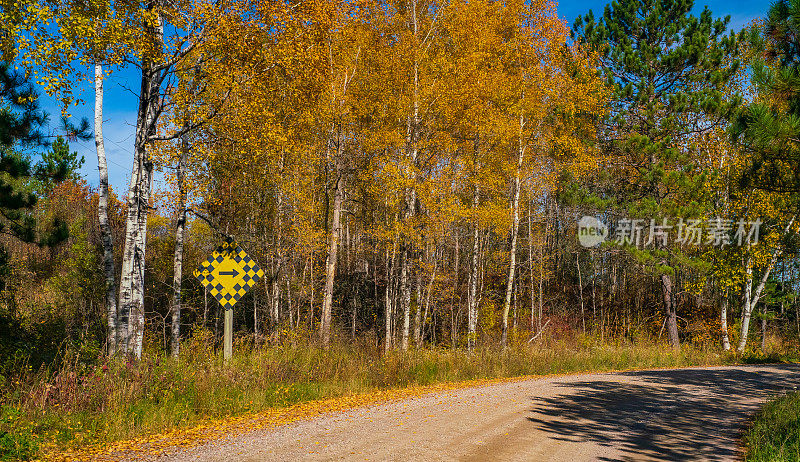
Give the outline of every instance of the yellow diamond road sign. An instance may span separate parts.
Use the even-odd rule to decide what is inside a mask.
[[[214,251],[211,256],[192,273],[209,291],[214,298],[225,308],[232,307],[264,275],[263,271],[237,243],[231,241],[224,244]]]

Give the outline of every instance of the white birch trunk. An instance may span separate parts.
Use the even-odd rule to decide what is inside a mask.
[[[280,322],[279,316],[280,286],[279,270],[277,267],[271,282],[270,299],[270,317],[274,331],[276,333]]]
[[[755,292],[752,292],[752,282],[753,278],[752,271],[752,260],[748,259],[746,273],[744,305],[743,310],[740,340],[736,350],[740,353],[743,352],[746,346],[752,312],[759,300],[770,274],[782,252],[782,248],[778,247],[774,251],[769,263],[764,272]],[[796,217],[793,217],[784,229],[782,235],[785,235],[790,229]]]
[[[409,343],[410,320],[411,300],[410,271],[410,261],[411,256],[410,245],[405,241],[401,252],[400,271],[400,304],[403,311],[403,322],[401,336],[401,343],[400,347],[402,351],[407,351]],[[407,224],[409,219],[413,216],[414,210],[413,204],[416,200],[415,192],[412,187],[412,191],[410,195],[408,207],[405,214]]]
[[[476,342],[477,312],[477,295],[478,281],[479,259],[479,225],[477,219],[474,219],[473,243],[468,293],[468,334],[467,343],[469,352],[473,350]],[[473,210],[477,210],[479,199],[479,187],[475,186],[473,201]]]
[[[580,249],[576,253],[576,263],[578,278],[579,293],[580,305],[582,328],[584,335],[586,332],[585,315],[585,311],[583,295],[583,290],[581,269],[580,264],[579,257]]]
[[[392,348],[392,318],[393,316],[391,291],[392,277],[393,263],[390,263],[389,251],[387,247],[386,252],[386,284],[384,296],[385,318],[385,328],[384,351],[387,352]],[[392,260],[394,260],[394,251],[392,251]]]
[[[144,279],[147,223],[150,206],[149,200],[152,181],[153,165],[147,148],[150,136],[154,133],[160,94],[160,72],[152,61],[146,58],[142,64],[142,76],[135,134],[135,155],[127,199],[127,208],[125,239],[119,293],[119,308],[122,338],[126,353],[137,358],[141,357],[145,323],[144,308]],[[159,17],[155,28],[150,31],[158,45],[163,44],[163,25]]]
[[[424,341],[425,325],[428,316],[432,291],[438,268],[438,261],[436,251],[434,247],[433,259],[434,257],[434,267],[427,289],[424,305],[424,311],[419,328],[420,330],[417,346],[421,347]]]
[[[452,288],[452,301],[457,304],[458,309],[456,314],[453,311],[453,303],[450,304],[451,332],[451,345],[455,348],[458,335],[458,329],[460,320],[461,300],[458,293],[460,278],[460,270],[459,272],[461,254],[460,251],[460,236],[456,230],[454,252],[454,273]]]
[[[338,155],[335,160],[337,177],[335,182],[334,191],[334,197],[330,232],[329,237],[329,245],[328,254],[326,262],[326,270],[325,283],[320,326],[320,336],[324,345],[329,345],[330,340],[332,300],[333,295],[335,275],[336,271],[338,246],[340,230],[340,218],[343,200],[343,187],[344,179],[342,175]]]
[[[413,329],[414,339],[414,343],[415,347],[420,347],[420,335],[422,311],[422,274],[418,272],[416,282],[416,298],[414,318],[414,325]]]
[[[280,323],[280,294],[281,270],[283,262],[282,235],[282,207],[283,201],[282,192],[279,188],[277,192],[277,196],[274,227],[276,235],[275,244],[277,259],[274,275],[272,282],[272,288],[270,316],[272,320],[273,326],[276,331]],[[279,169],[283,172],[284,166],[283,158],[281,158]]]
[[[181,141],[180,157],[177,168],[176,175],[178,190],[178,213],[176,225],[173,274],[173,288],[171,330],[171,350],[172,356],[177,357],[180,351],[180,326],[182,295],[181,291],[184,238],[187,212],[186,207],[185,171],[188,154],[188,143],[184,137]]]
[[[532,222],[532,211],[529,204],[528,217],[528,259],[530,266],[530,307],[531,311],[530,320],[530,326],[531,332],[533,335],[536,318],[535,296],[535,282],[533,261]],[[541,259],[539,259],[540,273],[541,275]]]
[[[520,186],[520,179],[525,147],[523,139],[523,133],[524,119],[520,115],[519,128],[519,141],[518,152],[513,189],[513,198],[511,202],[512,208],[512,223],[508,273],[505,296],[502,318],[502,334],[501,343],[504,348],[507,344],[508,324],[508,316],[511,303],[515,274],[516,264],[516,254],[519,224],[519,208]]]
[[[403,327],[401,335],[401,351],[407,351],[409,342],[411,300],[410,273],[411,246],[408,239],[404,237],[401,257],[400,280],[400,303],[403,310]],[[407,119],[406,142],[406,148],[412,168],[416,165],[418,153],[417,149],[419,117],[419,77],[418,70],[419,62],[415,55],[413,66],[413,89],[412,112]],[[415,214],[416,196],[416,187],[412,185],[406,195],[404,219],[407,227],[410,220]],[[418,33],[417,10],[417,0],[411,0],[411,20],[412,32],[416,40]]]
[[[727,314],[728,308],[728,290],[726,289],[722,300],[720,314],[723,347],[724,351],[729,351],[731,347],[730,342],[728,330]]]
[[[103,249],[103,262],[105,285],[105,298],[107,315],[108,335],[108,355],[112,357],[116,354],[119,342],[117,302],[117,293],[115,270],[113,236],[108,217],[108,206],[109,186],[107,164],[104,146],[103,129],[103,101],[104,93],[103,82],[104,78],[102,65],[95,64],[94,74],[95,96],[95,105],[94,122],[95,140],[98,162],[99,180],[98,203],[98,217]]]

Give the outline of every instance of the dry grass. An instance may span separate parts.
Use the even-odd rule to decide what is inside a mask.
[[[555,342],[533,346],[519,345],[503,351],[496,348],[482,348],[470,353],[460,350],[425,349],[385,355],[374,347],[338,343],[326,350],[311,342],[296,341],[253,349],[241,348],[228,365],[208,347],[208,339],[197,337],[185,343],[180,359],[150,354],[137,363],[115,362],[103,365],[83,366],[75,361],[53,373],[45,372],[22,374],[3,396],[0,425],[0,459],[24,458],[51,451],[123,440],[197,426],[210,420],[255,414],[307,402],[380,391],[469,380],[576,372],[718,364],[729,360],[710,350],[702,350],[686,347],[677,352],[659,343],[599,345],[588,339],[566,343]]]

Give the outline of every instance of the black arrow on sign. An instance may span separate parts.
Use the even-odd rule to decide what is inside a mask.
[[[236,270],[232,270],[230,271],[222,271],[218,273],[221,275],[227,275],[235,277],[238,276],[238,272]]]

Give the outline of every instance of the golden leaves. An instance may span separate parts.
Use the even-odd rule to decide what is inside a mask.
[[[252,413],[213,420],[188,428],[178,428],[167,432],[149,435],[136,439],[92,446],[74,450],[46,454],[43,459],[49,461],[68,461],[77,460],[112,461],[122,459],[131,460],[148,459],[153,457],[172,453],[181,449],[222,440],[258,430],[269,429],[332,412],[338,412],[359,407],[412,398],[430,393],[530,379],[531,376],[521,377],[490,379],[480,379],[451,383],[378,390],[365,393],[348,395],[324,400],[302,402],[285,408],[274,408],[258,413]]]

